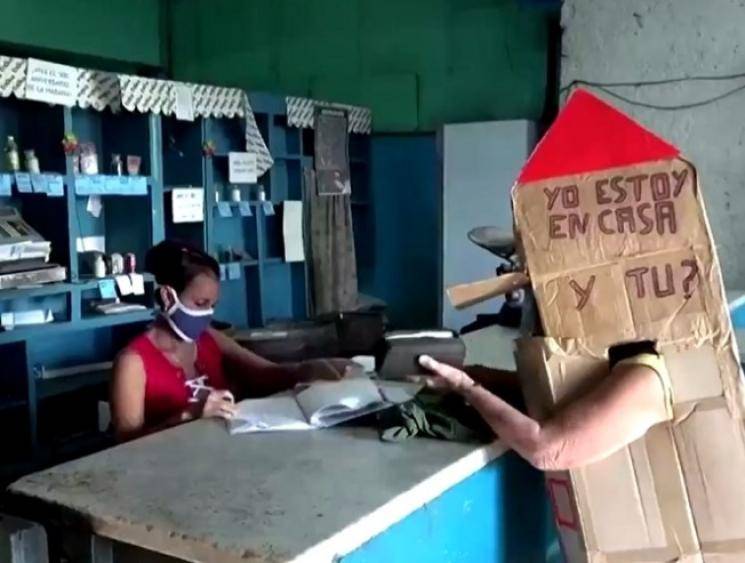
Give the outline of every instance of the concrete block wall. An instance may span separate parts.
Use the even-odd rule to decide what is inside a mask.
[[[745,72],[745,2],[741,0],[565,0],[562,9],[561,85],[566,86],[576,80],[599,82],[639,82],[682,77],[725,75]],[[721,80],[698,80],[644,87],[611,87],[612,91],[638,102],[669,106],[687,104],[716,97],[741,85],[744,89],[715,102],[690,109],[664,110],[641,107],[614,99],[600,92],[607,99],[680,147],[698,168],[702,190],[717,244],[727,288],[745,289],[745,78]]]

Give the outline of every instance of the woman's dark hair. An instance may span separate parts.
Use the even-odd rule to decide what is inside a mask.
[[[145,270],[153,275],[158,285],[167,285],[173,287],[177,293],[181,293],[191,282],[194,278],[201,274],[211,274],[219,280],[219,265],[215,259],[190,245],[175,240],[165,240],[148,250],[145,259]]]

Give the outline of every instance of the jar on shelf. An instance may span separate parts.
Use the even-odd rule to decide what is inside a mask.
[[[136,258],[135,254],[130,252],[125,254],[124,259],[124,273],[128,274],[132,274],[136,273]]]
[[[121,155],[117,154],[112,154],[111,167],[111,174],[114,175],[121,176],[123,173],[123,165]]]
[[[97,253],[94,258],[92,267],[94,278],[105,278],[107,270],[106,265],[103,254]]]
[[[80,174],[80,154],[76,153],[68,156],[71,160],[72,173],[76,175]]]
[[[98,158],[95,146],[93,143],[82,143],[81,145],[80,165],[82,173],[89,175],[95,175],[99,173],[98,162]]]
[[[124,257],[119,253],[113,253],[111,256],[111,275],[118,275],[123,274],[125,269],[124,266]]]
[[[33,149],[29,149],[24,151],[24,155],[25,159],[26,169],[29,173],[36,174],[40,174],[40,166],[39,161]]]
[[[15,172],[20,170],[20,161],[18,149],[14,136],[9,135],[7,138],[5,148],[5,157],[7,170]]]
[[[135,176],[140,174],[141,161],[141,157],[137,155],[127,155],[126,163],[127,167],[127,173],[131,176]]]

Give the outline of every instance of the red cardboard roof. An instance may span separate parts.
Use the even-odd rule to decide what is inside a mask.
[[[673,158],[680,152],[677,148],[641,126],[629,117],[586,90],[577,89],[571,96],[524,166],[518,178],[518,183],[527,183],[549,178],[624,166],[643,162]]]

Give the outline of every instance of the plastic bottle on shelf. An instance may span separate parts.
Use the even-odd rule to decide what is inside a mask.
[[[123,167],[122,162],[121,155],[117,154],[112,154],[111,167],[111,171],[112,175],[121,176],[123,172]]]
[[[20,171],[20,160],[17,145],[13,135],[8,135],[5,148],[6,166],[9,171]]]
[[[26,168],[29,173],[36,174],[40,174],[40,167],[39,160],[35,154],[35,152],[32,148],[24,151],[25,160]]]
[[[98,253],[95,257],[93,261],[93,274],[95,278],[102,278],[106,277],[106,265],[103,254]]]

